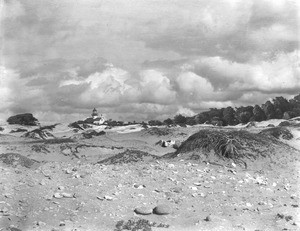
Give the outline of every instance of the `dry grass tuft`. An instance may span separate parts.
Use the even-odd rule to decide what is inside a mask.
[[[258,134],[265,135],[266,135],[274,137],[277,139],[283,138],[281,139],[289,140],[293,138],[293,136],[291,132],[286,128],[281,126],[282,127],[275,127],[263,130]]]
[[[145,133],[148,134],[158,136],[165,136],[173,134],[172,130],[168,128],[161,128],[154,127],[146,129]]]
[[[175,157],[180,154],[184,154],[189,152],[193,154],[193,158],[195,157],[195,153],[200,151],[201,155],[207,155],[212,151],[216,154],[218,158],[224,159],[231,159],[237,162],[241,161],[245,163],[242,159],[249,159],[253,160],[259,157],[265,157],[269,156],[273,153],[280,147],[286,147],[286,145],[281,142],[273,137],[267,136],[263,134],[257,134],[251,133],[247,131],[241,130],[229,130],[231,131],[219,130],[203,129],[189,137],[186,141],[183,142],[176,152],[172,155],[168,154],[168,157]]]
[[[145,161],[151,161],[157,159],[159,159],[159,157],[154,155],[149,154],[149,153],[137,150],[126,150],[126,151],[113,156],[103,160],[99,161],[98,164],[116,164],[131,163]]]

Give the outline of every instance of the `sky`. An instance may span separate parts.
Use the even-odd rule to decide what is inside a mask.
[[[88,117],[94,107],[108,118],[125,121],[173,118],[177,114],[190,116],[210,108],[261,104],[274,97],[280,95],[289,98],[300,93],[299,25],[300,21],[299,11],[300,7],[296,0],[167,0],[0,0],[0,36],[1,42],[0,65],[0,120],[5,121],[9,116],[20,113],[30,112],[41,121],[70,122]]]

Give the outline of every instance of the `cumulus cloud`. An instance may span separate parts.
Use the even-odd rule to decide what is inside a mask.
[[[153,119],[170,116],[179,112],[190,114],[212,107],[222,107],[240,105],[248,103],[259,104],[270,98],[279,94],[288,97],[299,92],[300,87],[298,46],[299,42],[299,16],[297,11],[299,4],[293,0],[255,0],[251,1],[231,0],[193,0],[186,2],[180,0],[160,1],[93,1],[44,0],[42,4],[39,0],[8,0],[0,2],[3,13],[1,16],[1,38],[4,44],[0,59],[2,64],[0,84],[1,109],[14,112],[35,111],[42,117],[50,118],[49,113],[55,118],[67,119],[69,114],[73,119],[89,113],[90,108],[97,107],[106,114],[127,120],[133,118]]]
[[[300,87],[299,57],[298,50],[290,53],[279,53],[274,59],[270,60],[255,62],[243,63],[233,62],[220,57],[205,57],[195,61],[192,67],[195,73],[205,77],[213,86],[215,90],[223,90],[252,91],[257,91],[279,93],[286,91],[297,92]]]
[[[134,103],[138,102],[141,103],[164,104],[170,104],[174,102],[176,98],[176,93],[172,88],[170,79],[163,75],[162,73],[155,70],[146,70],[141,72],[136,79],[126,71],[120,68],[114,67],[113,65],[109,65],[103,72],[97,72],[92,74],[83,80],[75,80],[71,79],[62,81],[59,86],[64,89],[69,89],[76,86],[87,86],[78,96],[78,100],[83,104],[87,105],[106,106],[110,107],[128,103]]]

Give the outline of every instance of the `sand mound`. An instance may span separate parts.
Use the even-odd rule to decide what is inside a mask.
[[[181,145],[175,153],[171,154],[167,154],[169,158],[176,157],[180,154],[182,154],[200,151],[201,154],[206,154],[212,151],[219,157],[223,159],[236,159],[234,160],[243,159],[255,159],[261,156],[264,157],[271,155],[271,153],[280,148],[288,146],[271,136],[267,136],[263,134],[254,134],[247,131],[240,130],[238,131],[213,130],[205,129],[198,132],[191,136],[185,141]]]
[[[286,128],[281,126],[279,127],[275,127],[263,130],[258,134],[274,137],[277,139],[281,139],[280,138],[287,140],[291,140],[293,137],[292,133]]]
[[[119,164],[136,162],[145,161],[149,161],[154,160],[159,158],[158,156],[152,155],[146,152],[141,151],[137,150],[127,150],[124,152],[120,153],[116,155],[100,161],[99,160],[98,164]]]
[[[38,163],[38,161],[28,158],[17,153],[5,153],[0,155],[0,160],[4,163],[8,165],[14,166],[19,165],[29,168],[33,166],[34,164]]]

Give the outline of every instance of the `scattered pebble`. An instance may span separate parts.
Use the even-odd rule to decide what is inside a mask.
[[[73,198],[74,196],[74,194],[63,192],[62,191],[61,196],[62,196],[66,198]]]
[[[59,191],[60,190],[64,190],[66,188],[63,186],[58,186]]]
[[[209,214],[204,220],[208,222],[212,220],[211,216]]]
[[[109,196],[104,196],[104,200],[105,199],[109,201],[113,200],[113,197]]]
[[[52,196],[55,198],[59,199],[63,198],[63,194],[62,196],[61,193],[56,193]]]

